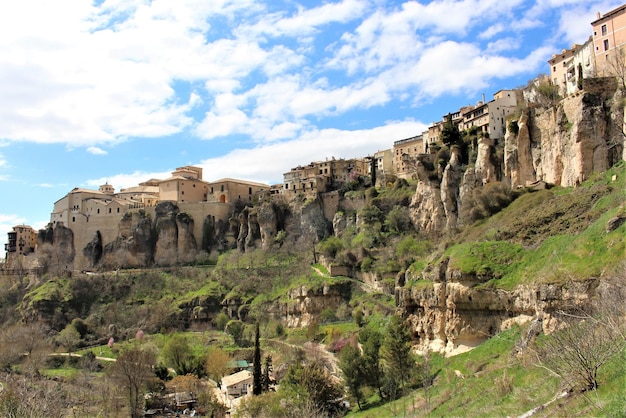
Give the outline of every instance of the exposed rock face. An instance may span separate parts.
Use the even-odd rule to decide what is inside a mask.
[[[120,222],[118,237],[115,241],[105,244],[103,254],[103,260],[110,267],[142,267],[151,265],[154,258],[154,246],[155,238],[153,234],[152,219],[145,212],[141,211],[126,214]]]
[[[160,265],[169,265],[177,262],[178,258],[178,226],[176,220],[179,210],[177,206],[172,202],[161,202],[156,206],[155,213],[156,213],[155,226],[157,237],[155,249],[155,262]]]
[[[605,93],[594,93],[586,92],[579,95],[565,98],[555,107],[545,109],[541,108],[526,108],[518,123],[519,127],[518,136],[508,132],[505,138],[505,172],[509,177],[513,187],[540,180],[559,185],[572,186],[586,179],[593,172],[606,170],[620,158],[623,150],[623,134],[620,129],[624,122],[614,104],[620,101],[621,95],[609,96]]]
[[[194,221],[192,217],[185,213],[178,213],[176,216],[176,224],[178,231],[178,239],[177,246],[178,260],[185,263],[193,260],[197,254],[197,245],[195,237],[193,233],[194,227]]]
[[[42,266],[53,269],[54,273],[58,274],[62,272],[68,272],[73,270],[73,261],[75,256],[74,237],[72,230],[60,224],[56,224],[53,228],[50,223],[45,229],[38,232],[37,240],[37,244],[40,250],[41,259],[39,261]]]
[[[283,226],[281,220],[283,218],[276,207],[270,203],[266,202],[259,206],[257,210],[256,219],[259,229],[259,235],[261,242],[262,248],[269,248],[273,243],[277,233]]]
[[[458,271],[448,268],[447,263],[443,262],[429,271],[424,272],[424,276],[434,282],[432,287],[405,289],[398,288],[396,296],[398,304],[405,309],[415,335],[419,340],[419,348],[432,350],[447,354],[454,354],[474,347],[493,335],[516,324],[525,323],[535,319],[540,321],[544,332],[549,333],[556,329],[557,321],[554,316],[555,312],[588,308],[611,293],[613,288],[618,283],[602,282],[597,279],[569,283],[565,286],[561,284],[539,284],[531,286],[520,286],[511,291],[499,289],[475,288],[477,284],[484,282],[487,278],[462,276]]]
[[[444,230],[445,220],[445,213],[441,197],[440,182],[437,176],[422,163],[418,163],[417,170],[418,183],[409,208],[412,221],[417,230],[426,232],[431,231],[439,231]]]
[[[296,303],[286,304],[281,311],[286,312],[287,326],[292,327],[303,327],[307,326],[314,320],[320,317],[322,312],[327,309],[331,309],[336,310],[341,304],[349,302],[351,294],[351,284],[348,282],[331,285],[326,285],[318,289],[312,289],[302,286],[289,292],[289,299]]]
[[[472,191],[489,183],[501,181],[515,188],[539,181],[566,186],[574,186],[588,178],[591,173],[605,171],[623,157],[624,151],[624,111],[622,94],[610,88],[598,88],[592,92],[587,92],[564,99],[552,108],[531,107],[524,109],[517,123],[515,132],[507,130],[503,144],[498,145],[488,138],[480,138],[477,145],[477,158],[466,167],[460,163],[461,159],[453,146],[450,159],[441,175],[434,170],[435,162],[432,156],[423,157],[417,171],[419,181],[410,206],[412,220],[419,231],[431,234],[453,233],[460,224],[459,215],[465,199]],[[503,150],[503,156],[498,157],[497,147]]]
[[[103,253],[103,249],[102,238],[100,232],[101,231],[97,231],[94,237],[90,242],[83,250],[83,254],[87,259],[90,266],[94,266],[98,264],[102,257]]]

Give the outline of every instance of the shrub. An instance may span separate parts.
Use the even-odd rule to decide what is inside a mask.
[[[319,244],[319,251],[327,257],[335,257],[339,251],[343,250],[344,244],[342,240],[335,236],[330,236]]]
[[[500,182],[490,183],[483,187],[474,189],[470,195],[463,201],[461,209],[461,219],[470,224],[478,220],[486,218],[500,211],[508,206],[517,196],[508,186]]]

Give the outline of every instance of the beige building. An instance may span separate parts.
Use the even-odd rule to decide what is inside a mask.
[[[233,179],[231,178],[225,178],[216,181],[208,183],[209,192],[206,200],[209,201],[224,203],[233,203],[236,201],[251,202],[257,194],[268,191],[272,188],[266,184]]]
[[[595,56],[592,39],[591,37],[582,45],[574,44],[571,49],[564,50],[559,54],[554,54],[548,62],[550,66],[550,79],[553,85],[558,86],[560,95],[568,95],[579,91],[582,85],[582,80],[594,74],[595,70]]]
[[[504,136],[506,125],[506,117],[510,114],[514,113],[522,98],[521,92],[517,90],[500,90],[494,94],[494,99],[487,103],[480,102],[474,107],[466,107],[461,111],[462,119],[458,126],[461,131],[470,129],[476,127],[479,131],[489,135],[493,139],[499,139]]]
[[[440,141],[440,135],[443,129],[444,125],[442,121],[437,121],[439,122],[435,122],[422,134],[424,142],[424,152],[428,152],[429,145]]]
[[[6,259],[7,261],[11,259],[13,255],[26,255],[35,251],[37,238],[37,233],[33,228],[27,225],[17,225],[12,228],[12,231],[8,232],[8,241],[5,245]]]
[[[591,23],[593,35],[593,46],[595,54],[595,62],[599,75],[610,75],[614,74],[616,65],[622,67],[622,72],[625,65],[624,55],[626,54],[625,48],[626,42],[626,4],[625,4],[602,15],[599,12],[596,20]],[[618,56],[618,51],[622,52]]]
[[[159,201],[190,202],[202,202],[207,200],[209,188],[208,183],[202,180],[202,169],[197,167],[187,166],[178,168],[173,172],[171,177],[158,183],[159,191]]]
[[[167,180],[151,179],[136,186],[123,189],[117,193],[110,184],[104,184],[97,190],[75,188],[55,203],[50,219],[52,225],[61,224],[71,229],[74,233],[74,246],[76,250],[75,268],[84,268],[87,264],[82,254],[82,249],[92,240],[96,233],[100,233],[103,242],[107,243],[117,239],[119,222],[126,213],[141,209],[154,218],[156,204],[161,201],[176,201],[180,211],[189,214],[195,220],[193,233],[197,238],[202,236],[203,220],[209,216],[214,220],[227,220],[232,213],[232,204],[239,200],[246,202],[251,200],[256,193],[267,193],[270,189],[269,185],[232,179],[224,179],[209,183],[202,180],[202,168],[187,166],[177,168]]]
[[[378,151],[373,155],[374,163],[374,169],[376,170],[376,174],[377,178],[383,177],[394,173],[393,164],[393,149],[385,149],[387,150]]]
[[[356,179],[360,176],[365,176],[369,175],[370,165],[370,158],[352,159],[335,159],[334,156],[331,160],[312,162],[305,166],[300,166],[293,168],[287,173],[283,173],[283,193],[293,193],[302,194],[308,197],[315,197],[318,193],[322,193],[328,191],[332,188],[337,188],[344,184]]]
[[[407,178],[414,174],[414,167],[409,161],[414,160],[420,154],[425,153],[423,133],[416,136],[400,140],[394,142],[393,147],[393,164],[395,175],[401,178]]]

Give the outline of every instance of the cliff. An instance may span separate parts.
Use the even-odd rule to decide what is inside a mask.
[[[451,146],[449,159],[442,161],[441,156],[433,154],[422,156],[416,170],[418,181],[417,188],[410,205],[412,219],[418,231],[434,236],[441,234],[453,234],[467,222],[460,215],[471,210],[470,206],[474,203],[470,197],[485,186],[499,182],[513,190],[540,182],[563,186],[576,186],[589,177],[592,173],[605,171],[624,158],[624,95],[609,80],[599,84],[595,89],[565,98],[551,107],[530,106],[523,109],[518,119],[510,121],[505,137],[499,142],[480,135],[468,152],[469,162],[461,147]]]
[[[524,324],[535,321],[544,333],[551,333],[559,326],[555,313],[587,311],[624,292],[623,278],[602,279],[592,278],[582,281],[572,281],[546,284],[538,283],[518,286],[511,290],[489,288],[481,285],[490,279],[490,275],[463,274],[457,269],[452,268],[444,261],[433,268],[424,270],[421,285],[396,289],[396,303],[403,308],[414,333],[418,349],[428,349],[450,355],[469,350],[492,336],[517,324]]]

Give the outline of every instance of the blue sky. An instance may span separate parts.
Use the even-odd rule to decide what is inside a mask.
[[[48,221],[54,202],[75,187],[96,188],[107,181],[118,190],[151,178],[166,178],[174,168],[188,164],[204,167],[204,180],[232,177],[274,184],[282,181],[282,174],[294,166],[329,157],[361,157],[392,147],[393,141],[416,135],[445,114],[480,100],[484,93],[488,100],[497,90],[521,86],[540,73],[548,73],[547,61],[553,53],[585,41],[591,34],[591,20],[622,4],[618,1],[560,0],[447,0],[425,1],[341,0],[318,1],[272,0],[62,0],[22,0],[0,3],[0,242],[6,242],[6,233],[13,225],[25,223],[41,229]]]

